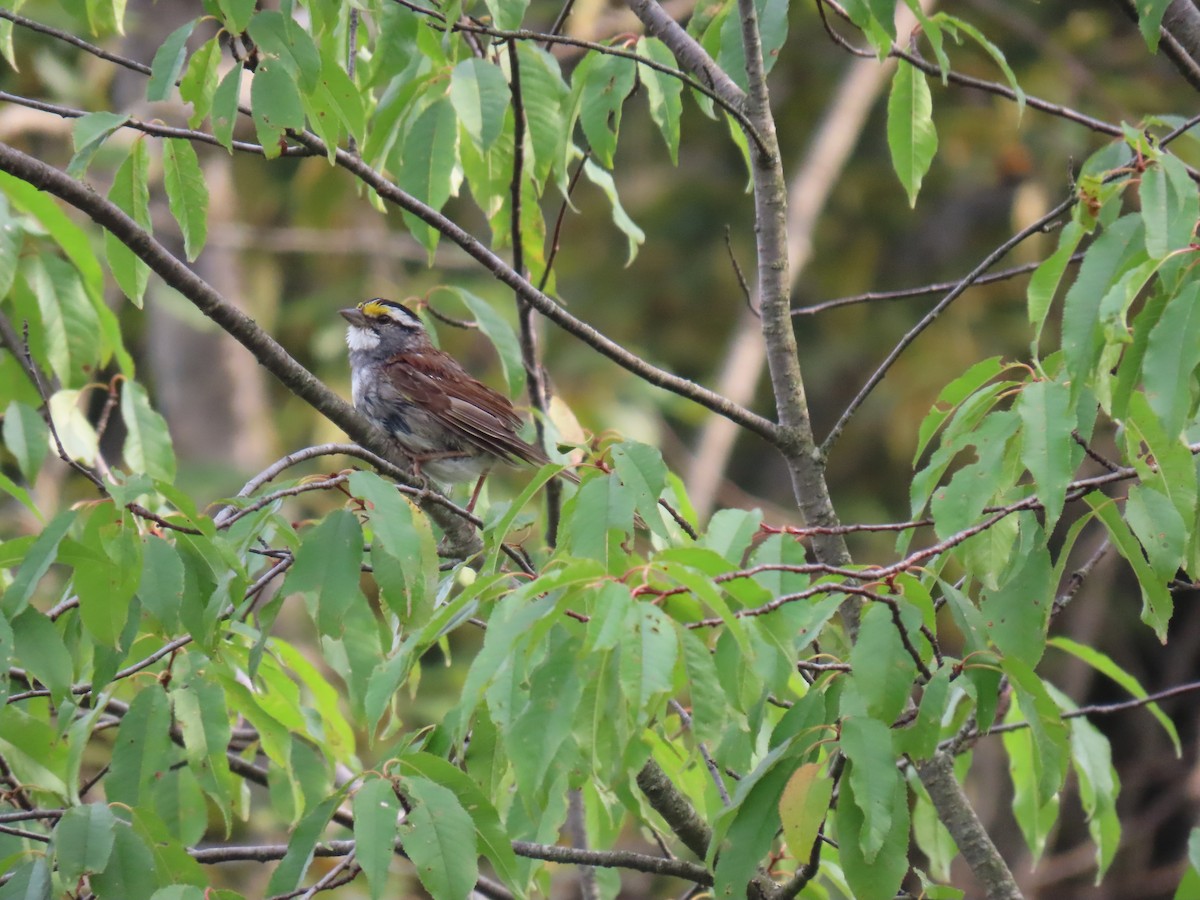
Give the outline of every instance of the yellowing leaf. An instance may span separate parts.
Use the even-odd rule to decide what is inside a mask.
[[[799,767],[790,778],[780,798],[779,809],[784,835],[793,858],[807,860],[828,809],[832,794],[833,781],[822,774],[822,766],[817,763],[807,763]]]

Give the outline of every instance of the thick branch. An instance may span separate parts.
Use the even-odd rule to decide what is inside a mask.
[[[991,840],[954,775],[952,757],[940,751],[934,757],[918,766],[918,771],[940,819],[954,838],[956,845],[986,892],[988,900],[1020,900],[1021,894],[1016,883],[995,846]]]
[[[516,855],[528,858],[593,867],[623,868],[637,871],[676,877],[704,885],[713,885],[713,876],[703,866],[684,860],[672,859],[628,851],[597,851],[565,846],[537,844],[523,841],[512,841],[512,847]]]
[[[779,447],[788,465],[796,499],[808,525],[831,527],[839,524],[824,476],[823,459],[814,439],[791,319],[787,232],[787,190],[769,98],[754,0],[738,0],[749,87],[747,113],[771,152],[753,155],[752,172],[758,240],[757,255],[757,276],[763,337],[780,426]],[[844,565],[851,560],[842,534],[827,533],[813,536],[813,547],[819,561],[831,565]]]
[[[681,794],[658,764],[651,759],[639,772],[635,780],[653,809],[665,820],[672,831],[692,853],[702,860],[706,857],[712,834],[710,828],[700,817],[685,796]]]
[[[690,35],[654,0],[629,0],[628,6],[643,23],[648,34],[663,41],[684,68],[694,73],[718,92],[734,107],[740,108],[745,104],[746,95],[712,59],[699,43]]]

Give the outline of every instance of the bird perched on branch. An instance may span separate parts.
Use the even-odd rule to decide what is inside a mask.
[[[412,460],[416,469],[443,483],[461,482],[482,476],[499,460],[512,465],[522,461],[539,467],[551,461],[541,449],[523,440],[517,432],[523,423],[508,399],[468,374],[454,358],[434,346],[421,320],[405,305],[378,297],[338,312],[349,324],[347,333],[354,405],[369,419],[393,437]],[[564,477],[577,482],[573,472],[563,472]]]

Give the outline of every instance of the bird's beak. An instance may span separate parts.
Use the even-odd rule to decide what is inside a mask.
[[[356,308],[345,308],[338,311],[339,313],[347,322],[354,326],[361,327],[366,327],[367,323],[367,319],[364,313],[360,310]]]

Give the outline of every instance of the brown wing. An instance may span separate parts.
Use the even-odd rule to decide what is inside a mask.
[[[398,354],[387,362],[385,368],[395,390],[405,399],[424,410],[438,422],[459,438],[505,460],[511,461],[522,460],[538,466],[549,461],[540,449],[522,440],[516,433],[523,423],[508,399],[472,377],[450,356],[435,349],[422,352]]]

